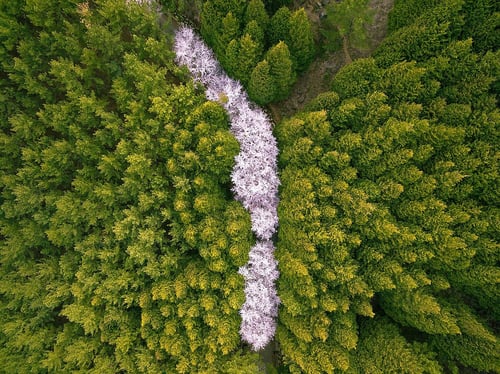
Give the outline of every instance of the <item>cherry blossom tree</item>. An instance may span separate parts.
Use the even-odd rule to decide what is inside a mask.
[[[276,329],[276,319],[280,301],[276,291],[274,282],[278,277],[277,263],[273,254],[275,249],[272,239],[278,225],[277,211],[279,178],[277,172],[277,162],[278,150],[276,140],[272,133],[272,122],[263,110],[250,101],[240,82],[228,77],[219,64],[213,53],[195,33],[192,29],[183,26],[177,30],[175,38],[175,50],[177,63],[188,67],[194,79],[206,87],[206,95],[209,100],[219,101],[228,112],[231,123],[231,131],[240,144],[240,152],[235,159],[235,166],[231,174],[235,199],[241,202],[251,215],[252,229],[258,239],[255,246],[251,248],[248,263],[239,270],[245,280],[245,291],[246,299],[240,311],[242,319],[240,331],[241,337],[252,346],[255,351],[265,347],[273,337]]]

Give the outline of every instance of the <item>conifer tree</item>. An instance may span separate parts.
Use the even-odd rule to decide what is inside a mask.
[[[243,35],[247,34],[259,45],[259,49],[261,55],[262,53],[264,48],[265,42],[265,36],[263,30],[255,20],[251,20],[245,27],[243,31]]]
[[[258,43],[252,39],[250,35],[246,34],[240,39],[239,43],[238,66],[235,73],[235,78],[239,80],[244,84],[246,84],[249,82],[251,73],[254,67],[260,59],[261,53],[261,49]]]
[[[289,43],[290,39],[290,24],[291,12],[288,7],[280,7],[274,14],[271,18],[270,22],[269,39],[270,44],[274,45],[281,41]]]
[[[291,0],[264,0],[265,5],[267,10],[271,14],[275,13],[278,9],[289,6],[291,2]]]
[[[304,9],[302,8],[293,13],[290,18],[289,25],[290,23],[289,32],[289,45],[290,51],[295,62],[297,71],[301,72],[307,69],[309,63],[313,60],[315,53],[315,49],[313,35],[310,22]]]
[[[429,29],[430,43],[410,51],[419,60],[410,62],[391,59],[401,52],[409,53],[401,44],[415,24],[411,24],[390,36],[374,58],[357,60],[337,73],[332,83],[333,91],[314,100],[304,112],[279,124],[276,129],[281,152],[282,182],[277,257],[280,267],[279,295],[282,301],[277,337],[290,372],[442,372],[467,367],[482,371],[498,372],[498,337],[495,328],[498,318],[498,250],[498,244],[489,221],[498,219],[497,198],[494,192],[498,179],[498,161],[492,152],[498,120],[493,77],[498,69],[497,52],[489,51],[480,55],[474,53],[471,40],[457,41],[449,37],[461,33],[460,4],[451,1],[426,10],[433,20],[416,17],[416,23],[436,23],[436,17],[446,18],[447,39],[436,29]],[[473,85],[467,77],[475,76]]]
[[[245,15],[244,19],[246,24],[252,21],[256,21],[257,23],[264,32],[266,32],[269,21],[269,16],[266,11],[264,3],[260,0],[250,0],[247,6],[245,11]]]
[[[266,60],[262,60],[264,61],[259,62],[252,72],[249,83],[249,94],[250,98],[260,105],[264,105],[272,101],[275,97],[275,83],[272,76],[271,76],[269,64]]]
[[[294,72],[290,53],[285,42],[280,42],[270,49],[266,55],[266,58],[269,64],[270,73],[276,88],[275,100],[280,100],[286,98],[290,91],[291,87],[295,80]]]
[[[240,44],[239,39],[234,39],[230,41],[225,52],[225,56],[223,60],[226,62],[225,66],[227,73],[232,76],[236,76],[239,68],[239,60]]]
[[[224,18],[222,22],[222,28],[219,35],[219,40],[217,50],[224,51],[228,46],[231,41],[240,37],[240,25],[239,21],[230,11]]]
[[[6,372],[154,372],[183,373],[206,372],[255,372],[257,356],[240,348],[240,308],[244,301],[244,280],[237,270],[246,263],[253,240],[250,217],[241,204],[233,200],[228,184],[239,145],[228,129],[228,116],[219,104],[205,101],[204,95],[176,65],[165,33],[147,6],[124,2],[97,2],[61,5],[56,1],[47,1],[34,6],[17,3],[5,9],[4,18],[17,27],[8,32],[12,45],[1,45],[0,60],[11,72],[0,80],[7,105],[0,107],[1,123],[1,182],[0,321],[0,367]],[[200,65],[204,74],[214,68],[206,63]]]

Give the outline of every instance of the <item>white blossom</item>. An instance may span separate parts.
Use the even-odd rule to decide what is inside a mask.
[[[246,299],[240,311],[242,319],[240,334],[243,340],[251,344],[255,351],[264,348],[274,336],[276,328],[276,319],[280,302],[274,284],[279,275],[276,261],[273,256],[274,246],[271,240],[278,226],[278,218],[277,213],[279,180],[277,170],[277,162],[278,150],[276,140],[272,133],[272,122],[263,110],[250,101],[240,82],[231,78],[224,72],[213,53],[189,27],[182,27],[177,30],[175,38],[175,50],[177,63],[188,67],[195,81],[202,83],[206,88],[206,95],[209,100],[220,102],[228,112],[231,123],[231,131],[240,144],[240,152],[235,159],[235,165],[231,175],[233,185],[232,189],[235,197],[250,212],[253,231],[258,239],[256,245],[250,250],[248,263],[238,271],[245,279],[245,291]]]

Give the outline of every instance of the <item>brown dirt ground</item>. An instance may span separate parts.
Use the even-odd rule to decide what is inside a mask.
[[[326,53],[312,63],[308,69],[296,82],[289,97],[283,101],[268,106],[271,115],[276,123],[285,117],[289,117],[302,109],[306,103],[322,92],[328,91],[333,77],[345,64],[345,58],[341,49],[332,53]],[[355,59],[369,56],[385,37],[387,33],[387,26],[388,14],[394,5],[394,0],[370,0],[370,6],[375,12],[373,23],[367,27],[369,42],[369,48],[365,50],[350,49],[351,57]],[[318,5],[323,2],[316,0],[309,0],[296,2],[296,7],[304,7],[313,23],[315,32],[318,33],[320,21],[320,14],[324,8]]]

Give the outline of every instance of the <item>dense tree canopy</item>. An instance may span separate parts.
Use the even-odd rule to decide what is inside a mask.
[[[311,24],[304,10],[300,9],[293,12],[288,8],[284,6],[270,12],[276,2],[266,3],[261,0],[254,0],[233,2],[209,0],[204,3],[202,12],[200,29],[204,38],[213,49],[219,60],[230,76],[242,82],[249,91],[250,98],[261,105],[284,99],[289,95],[291,87],[295,80],[297,72],[302,72],[309,66],[315,55],[315,48]],[[261,78],[266,64],[262,61],[266,59],[272,71],[276,65],[291,66],[281,68],[283,74],[283,69],[289,69],[283,77],[278,79],[274,78],[277,87],[274,93],[270,94],[260,95],[263,91],[255,88],[264,84]],[[277,48],[281,50],[286,48],[286,52],[275,53],[273,65],[267,55]]]
[[[467,11],[463,2],[451,1],[439,2],[423,16],[394,32],[372,58],[358,60],[342,69],[333,80],[332,92],[320,95],[304,112],[280,124],[276,130],[281,148],[280,164],[282,181],[279,234],[277,256],[280,266],[279,294],[283,305],[279,315],[278,340],[291,372],[332,373],[336,369],[349,372],[378,373],[384,372],[435,373],[467,366],[482,371],[500,372],[500,346],[495,328],[500,315],[498,223],[499,219],[498,154],[500,116],[495,89],[500,67],[498,50],[474,52],[474,39],[459,40],[465,32],[459,15]],[[396,4],[395,15],[407,4]],[[415,31],[425,24],[424,36]]]
[[[279,373],[500,373],[499,321],[500,317],[499,175],[500,113],[498,106],[500,63],[498,23],[500,6],[496,0],[396,0],[389,21],[389,34],[372,56],[349,63],[332,78],[331,89],[310,101],[302,111],[275,126],[276,144],[267,115],[248,101],[243,86],[224,75],[215,59],[192,60],[194,81],[188,70],[175,64],[170,13],[179,18],[198,8],[201,33],[231,77],[241,79],[255,102],[264,104],[286,98],[298,72],[304,71],[316,53],[306,12],[290,6],[290,0],[162,0],[167,17],[159,17],[150,1],[104,0],[0,0],[0,373],[261,373],[263,361],[244,341],[259,349],[273,337],[279,300],[276,336]],[[184,52],[211,53],[188,45]],[[206,90],[198,81],[211,83]]]
[[[202,91],[189,81],[187,73],[175,65],[165,32],[158,27],[157,15],[140,6],[118,1],[79,3],[75,1],[18,1],[2,1],[1,56],[1,150],[0,371],[5,373],[72,372],[99,373],[135,372],[174,373],[214,372],[255,373],[256,357],[241,350],[239,310],[244,301],[243,280],[237,269],[246,263],[253,240],[249,213],[231,196],[229,180],[239,145],[228,129],[228,116],[219,104],[207,102]]]

